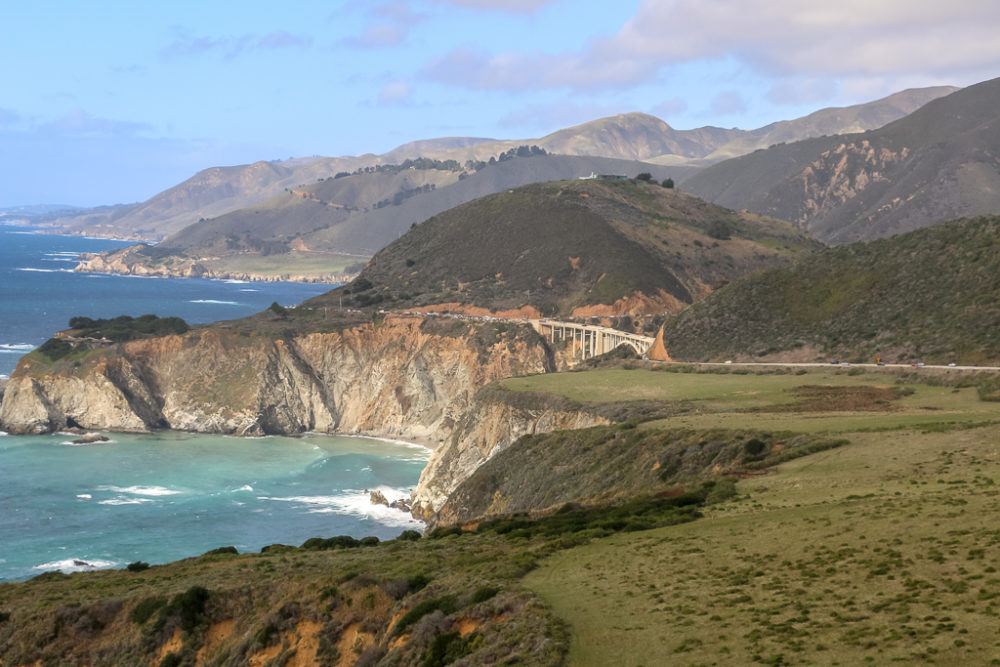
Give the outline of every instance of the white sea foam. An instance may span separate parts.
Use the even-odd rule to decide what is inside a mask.
[[[244,288],[239,290],[242,292],[256,292],[260,291],[258,289],[248,288]]]
[[[122,487],[106,485],[97,487],[98,491],[106,491],[143,496],[162,496],[175,495],[182,492],[175,490],[160,486],[137,486]]]
[[[111,568],[120,564],[113,561],[98,559],[87,560],[75,558],[70,558],[41,564],[33,567],[34,570],[49,571],[60,571],[68,573]]]
[[[224,283],[233,284],[245,284],[249,281],[234,279],[227,279],[223,281]]]
[[[57,444],[63,446],[80,447],[84,447],[98,445],[104,445],[116,443],[117,441],[111,439],[102,441],[88,442],[62,441]]]
[[[75,272],[71,269],[52,269],[29,267],[17,267],[16,270],[20,271],[31,272],[35,272],[52,273],[59,272],[71,273]]]
[[[326,496],[258,497],[258,500],[295,503],[307,509],[309,513],[329,513],[353,516],[359,518],[372,520],[387,526],[400,527],[422,527],[423,523],[413,518],[405,512],[383,505],[371,504],[369,492],[359,490],[345,490],[342,494]],[[395,499],[409,496],[409,491],[381,486],[377,488],[388,498]]]
[[[134,497],[130,498],[118,496],[120,497],[101,501],[98,501],[98,504],[112,506],[135,505],[153,502],[155,501],[150,498],[138,498]]]
[[[251,485],[247,484],[240,487],[236,489],[233,489],[233,492],[237,492],[244,491],[252,492],[255,490],[254,489]]]
[[[90,494],[77,494],[75,498],[87,500],[92,499],[92,495]]]
[[[240,303],[232,301],[219,300],[211,299],[197,299],[188,301],[191,303],[215,304],[218,305],[240,305]]]
[[[14,344],[0,344],[0,353],[23,354],[32,350],[37,346],[27,343],[16,343]]]

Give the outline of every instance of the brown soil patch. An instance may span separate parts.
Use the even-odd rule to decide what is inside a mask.
[[[506,319],[541,319],[541,313],[534,306],[526,306],[516,309],[494,311],[484,308],[455,302],[419,306],[419,312],[448,312],[480,317],[488,316]]]
[[[201,665],[206,664],[207,660],[216,649],[226,640],[231,636],[234,625],[234,620],[230,619],[218,623],[212,624],[207,631],[204,644],[197,654],[196,660],[196,664]]]
[[[248,664],[251,667],[261,667],[280,653],[282,648],[281,644],[275,644],[259,651],[249,658]]]
[[[312,621],[302,621],[296,627],[295,633],[288,638],[295,642],[296,651],[284,667],[311,667],[317,663],[317,654],[319,647],[319,634],[322,629],[322,624]]]
[[[651,296],[640,292],[636,292],[630,296],[620,298],[612,304],[600,304],[578,307],[571,312],[571,317],[619,317],[625,315],[641,316],[666,312],[671,313],[678,312],[689,305],[682,302],[664,290],[659,290],[657,294]]]
[[[338,643],[337,648],[340,658],[337,663],[337,667],[348,667],[352,665],[356,662],[358,655],[373,644],[373,636],[369,633],[360,632],[360,623],[353,623],[345,629]]]
[[[157,663],[163,660],[166,655],[170,653],[179,651],[183,646],[181,629],[177,628],[174,632],[170,639],[160,647],[157,653]]]
[[[479,629],[483,625],[482,621],[467,618],[463,618],[458,621],[458,631],[462,637],[464,637]]]
[[[898,390],[894,387],[874,386],[840,387],[805,385],[795,389],[796,396],[800,399],[797,403],[787,406],[777,406],[774,411],[815,412],[864,411],[886,412],[899,409],[890,402],[900,397]]]
[[[575,257],[569,256],[568,259],[571,265],[573,271],[579,270],[580,257]]]

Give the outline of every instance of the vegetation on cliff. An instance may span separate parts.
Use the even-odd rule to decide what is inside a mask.
[[[748,358],[791,352],[802,347],[813,351],[812,356],[857,360],[924,361],[938,363],[982,364],[1000,362],[1000,276],[1000,216],[957,220],[891,238],[828,249],[794,265],[777,267],[728,286],[701,303],[667,320],[664,329],[665,346],[674,358],[689,359]]]

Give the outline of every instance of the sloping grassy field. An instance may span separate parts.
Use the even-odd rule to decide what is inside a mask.
[[[1000,404],[980,402],[974,390],[906,382],[912,393],[871,409],[791,411],[786,396],[794,383],[848,387],[895,385],[892,376],[824,374],[805,376],[672,376],[670,396],[694,400],[702,412],[639,426],[660,429],[666,423],[715,426],[738,422],[746,427],[803,430],[810,425],[846,438],[850,444],[784,463],[771,473],[738,481],[735,499],[705,509],[706,517],[693,523],[612,537],[554,554],[524,580],[571,627],[570,665],[916,664],[1000,664],[1000,522],[996,519],[1000,505]],[[654,374],[603,371],[593,377],[598,396],[648,395],[657,383]],[[530,379],[517,386],[538,388],[537,383],[556,383],[563,392],[581,397],[589,390],[568,376]],[[769,394],[782,400],[768,407],[760,404]],[[753,412],[732,412],[751,405]]]

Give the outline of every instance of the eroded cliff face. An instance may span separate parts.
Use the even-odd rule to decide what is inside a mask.
[[[541,340],[529,329],[507,335],[485,349],[475,336],[442,336],[423,333],[420,318],[390,317],[380,325],[365,325],[334,333],[314,333],[283,340],[207,328],[183,335],[136,341],[91,353],[81,362],[51,366],[27,356],[12,376],[0,410],[0,423],[11,433],[43,433],[71,426],[129,431],[164,428],[239,435],[290,434],[308,431],[374,434],[434,443],[446,438],[469,408],[476,390],[492,380],[517,374],[544,372],[552,365],[551,356]]]
[[[451,493],[486,461],[509,447],[521,436],[558,430],[583,428],[610,422],[605,418],[581,411],[543,406],[533,407],[520,407],[487,398],[475,402],[443,444],[435,449],[412,496],[414,517],[429,521],[444,505]]]

